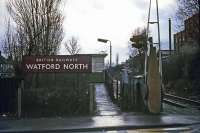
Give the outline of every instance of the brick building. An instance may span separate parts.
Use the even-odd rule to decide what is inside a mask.
[[[177,52],[181,52],[181,48],[186,45],[191,45],[189,46],[196,44],[200,43],[199,42],[199,13],[198,13],[194,15],[184,21],[184,30],[181,31],[175,34],[174,35],[174,43],[175,49]]]

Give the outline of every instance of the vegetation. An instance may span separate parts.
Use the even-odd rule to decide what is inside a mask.
[[[43,74],[38,74],[38,76],[29,74],[30,75],[26,75],[27,79],[25,83],[25,89],[23,90],[22,109],[23,113],[22,111],[24,117],[49,117],[49,116],[53,117],[58,116],[63,117],[61,116],[84,115],[88,115],[89,113],[89,83],[96,82],[104,82],[104,73],[41,73]],[[35,80],[38,80],[38,83],[36,84]],[[31,79],[33,80],[28,80]]]
[[[147,41],[146,34],[147,30],[144,28],[137,28],[132,34],[131,39],[130,39],[133,43],[131,47],[129,47],[130,51],[130,57],[128,61],[127,61],[131,70],[134,74],[135,75],[145,74],[144,73],[144,62],[145,60],[144,55],[144,51],[146,47]]]
[[[178,3],[178,9],[176,13],[176,17],[180,22],[180,24],[184,24],[184,20],[188,18],[197,13],[199,13],[199,1],[197,0],[178,0],[177,5]]]
[[[192,24],[194,25],[192,26],[197,28],[193,28],[194,35],[191,42],[185,42],[185,46],[183,46],[181,50],[182,52],[178,55],[174,55],[170,57],[168,62],[166,62],[163,66],[164,75],[165,79],[164,80],[166,84],[167,88],[170,88],[170,91],[174,91],[177,95],[182,95],[186,96],[193,95],[199,95],[200,93],[200,89],[199,91],[200,85],[200,77],[199,79],[200,71],[199,69],[200,65],[200,51],[199,46],[200,48],[200,42],[199,33],[200,31],[199,18]],[[178,25],[179,29],[183,28],[184,22],[187,19],[192,16],[196,14],[199,17],[199,0],[178,0],[178,9],[176,13],[176,17],[179,21]]]
[[[59,8],[61,0],[28,0],[30,1],[24,0],[8,0],[7,5],[7,9],[12,19],[8,21],[8,27],[4,43],[4,50],[5,54],[10,56],[14,60],[20,61],[23,55],[52,55],[56,54],[62,41],[63,37],[63,28],[62,26],[64,17],[63,17]],[[10,26],[12,21],[12,24],[15,26]]]
[[[89,86],[88,82],[90,78],[89,74],[68,73],[69,74],[59,73],[50,74],[46,73],[48,74],[39,74],[38,79],[39,77],[39,82],[37,86],[34,83],[36,82],[26,82],[25,85],[25,89],[23,92],[23,102],[22,106],[23,116],[26,117],[35,117],[60,116],[81,115],[87,115],[89,111],[89,96],[88,92]]]
[[[130,40],[132,43],[130,47],[129,45],[130,56],[131,56],[133,57],[139,55],[137,54],[141,55],[146,47],[147,39],[146,35],[147,29],[145,28],[140,28],[140,27],[136,29],[132,34]]]
[[[71,55],[78,54],[80,52],[81,48],[79,44],[78,45],[78,41],[77,38],[73,37],[70,38],[72,39],[70,39],[66,42],[65,43],[65,47],[69,54]]]
[[[200,93],[199,88],[199,74],[198,76],[194,76],[197,74],[193,73],[200,70],[197,70],[198,66],[197,63],[200,60],[196,58],[199,56],[197,56],[198,50],[192,50],[192,48],[188,46],[182,53],[177,55],[178,54],[171,55],[166,62],[163,63],[163,74],[164,80],[163,80],[167,90],[168,91],[172,93],[174,93],[178,95],[188,97],[192,95]],[[196,66],[193,65],[195,64]]]
[[[178,0],[178,9],[176,13],[176,17],[179,22],[178,24],[177,22],[177,25],[179,29],[184,27],[184,21],[190,17],[196,14],[199,16],[198,13],[199,15],[199,6],[200,8],[199,3],[200,5],[199,0]],[[199,19],[196,19],[196,21],[194,21],[193,26],[198,28],[194,28],[193,31],[193,33],[194,31],[196,36],[195,36],[192,38],[194,42],[196,42],[200,47],[200,40],[199,36],[200,28],[199,23],[200,25]]]

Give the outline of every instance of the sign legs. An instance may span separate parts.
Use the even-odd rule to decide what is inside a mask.
[[[18,87],[18,97],[17,95],[18,99],[17,112],[18,119],[19,118],[21,118],[21,102],[22,104],[21,100],[22,94],[22,89],[24,89],[24,80],[21,81],[21,85],[22,86]]]

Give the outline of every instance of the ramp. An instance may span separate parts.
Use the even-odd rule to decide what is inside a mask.
[[[110,98],[106,89],[105,85],[103,83],[101,84],[95,84],[95,91],[96,99],[95,97],[96,103],[96,114],[102,116],[118,115],[122,114],[121,113],[120,108],[112,102]]]

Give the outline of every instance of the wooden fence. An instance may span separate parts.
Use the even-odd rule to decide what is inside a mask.
[[[136,79],[135,77],[131,76],[129,76],[129,80],[128,84],[123,83],[123,82],[121,78],[115,78],[107,71],[106,70],[105,77],[105,84],[108,90],[108,92],[113,102],[117,104],[121,107],[122,110],[129,111],[142,111],[142,112],[146,110],[145,105],[146,107],[145,98],[146,89],[142,83],[142,79]]]

